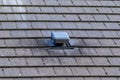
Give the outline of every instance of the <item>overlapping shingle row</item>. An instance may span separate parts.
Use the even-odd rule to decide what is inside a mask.
[[[120,54],[120,18],[119,20],[120,12],[120,1],[118,0],[61,0],[0,0],[0,80],[119,80],[120,72],[119,66],[120,64],[120,58],[119,60]],[[49,45],[50,37],[50,33],[53,31],[64,31],[68,33],[71,39],[70,42],[74,49],[57,49],[51,48],[51,45]]]

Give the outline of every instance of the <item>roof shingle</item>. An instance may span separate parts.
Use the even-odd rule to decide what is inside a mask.
[[[119,68],[120,62],[119,56],[120,58],[120,33],[120,21],[119,17],[120,13],[120,1],[116,0],[115,1],[111,0],[35,0],[0,0],[0,80],[58,80],[118,80],[120,76],[120,72]],[[50,33],[53,31],[63,31],[68,33],[71,39],[70,42],[74,49],[59,49],[53,48],[48,44],[50,40]]]

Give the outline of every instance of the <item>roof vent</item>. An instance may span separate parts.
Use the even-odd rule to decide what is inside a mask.
[[[52,43],[53,43],[55,47],[64,47],[71,48],[71,46],[69,42],[69,38],[70,39],[68,34],[65,32],[53,32],[51,33],[51,37]]]

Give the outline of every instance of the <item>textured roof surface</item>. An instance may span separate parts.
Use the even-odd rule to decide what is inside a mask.
[[[120,0],[0,0],[0,80],[119,80],[120,74]],[[64,31],[69,34],[71,38],[70,43],[74,49],[51,49],[48,43],[50,39],[50,33],[53,31]]]

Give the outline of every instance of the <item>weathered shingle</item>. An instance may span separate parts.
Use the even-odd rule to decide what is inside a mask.
[[[12,1],[4,0],[0,0],[0,80],[58,80],[119,80],[120,72],[119,68],[120,62],[120,39],[120,21],[119,17],[120,11],[119,4],[120,6],[120,1],[116,0],[115,1],[111,0],[53,0],[10,0]],[[73,49],[61,49],[51,48],[50,38],[52,31],[62,31],[67,32],[70,37],[70,43]]]

